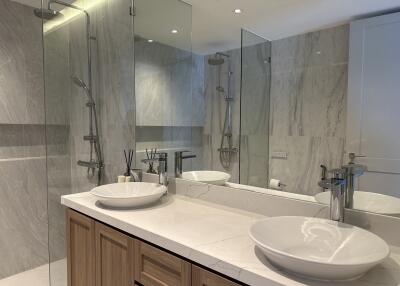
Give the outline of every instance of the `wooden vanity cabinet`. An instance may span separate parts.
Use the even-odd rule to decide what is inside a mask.
[[[134,239],[118,231],[97,222],[95,224],[95,251],[96,279],[95,277],[96,286],[132,286],[134,282],[134,269],[133,265],[134,251]]]
[[[141,241],[137,240],[135,242],[135,277],[137,281],[146,286],[191,286],[191,264],[188,262],[175,256],[150,245]]]
[[[235,283],[218,275],[194,265],[192,265],[192,286],[240,286],[240,284]]]
[[[67,213],[68,286],[188,286],[240,286],[235,283],[218,275],[205,270],[183,259],[140,240],[131,237],[111,227],[107,226],[68,208]]]
[[[66,214],[67,220],[67,251],[68,285],[71,286],[95,286],[95,222],[90,218],[68,209]]]

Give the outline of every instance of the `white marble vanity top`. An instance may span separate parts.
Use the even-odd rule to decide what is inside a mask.
[[[247,284],[256,286],[289,285],[311,285],[376,286],[391,286],[400,285],[400,248],[392,247],[392,254],[383,264],[376,267],[359,280],[342,283],[328,283],[305,280],[286,273],[272,266],[255,246],[248,235],[249,226],[264,216],[177,195],[170,195],[157,205],[147,208],[132,210],[118,210],[104,209],[96,204],[96,198],[88,193],[80,193],[62,197],[62,204],[123,231],[145,240],[230,277]]]

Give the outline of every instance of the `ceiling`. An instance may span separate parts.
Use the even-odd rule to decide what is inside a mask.
[[[358,18],[384,13],[390,11],[400,10],[400,0],[183,0],[193,6],[192,17],[192,47],[194,52],[200,54],[209,54],[219,51],[240,47],[240,29],[244,28],[270,40],[278,39],[342,24]],[[171,9],[175,5],[170,5],[173,0],[136,0],[144,3],[159,2],[158,9],[152,9],[152,21],[147,20],[149,24],[143,23],[140,33],[143,37],[159,39],[168,45],[171,40],[176,46],[187,45],[187,33],[171,38],[170,30],[164,31],[158,27],[166,27],[165,21],[175,19],[178,25],[183,22],[187,26],[187,15],[183,16],[182,9]],[[12,0],[33,6],[40,6],[40,0]],[[232,12],[236,8],[241,8],[244,13],[236,15]],[[85,2],[92,2],[100,0],[85,0]],[[183,40],[179,41],[180,36]]]
[[[400,11],[400,0],[184,0],[193,5],[193,50],[198,53],[207,54],[220,50],[240,47],[240,29],[244,28],[268,39],[273,40],[287,37],[345,23],[357,18],[398,8]],[[233,14],[234,8],[241,8],[244,13],[237,15]]]

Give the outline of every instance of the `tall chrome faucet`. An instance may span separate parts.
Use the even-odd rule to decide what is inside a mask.
[[[159,184],[166,186],[168,185],[168,154],[166,153],[161,152],[156,154],[157,155],[156,158],[150,159],[145,159],[141,160],[141,162],[146,163],[157,161],[158,161],[158,170],[159,180]]]
[[[346,192],[345,207],[348,208],[353,208],[354,204],[354,200],[353,199],[354,195],[355,179],[356,178],[364,174],[367,170],[366,166],[354,163],[356,157],[361,157],[363,156],[358,156],[354,153],[349,153],[349,160],[350,160],[348,164],[343,166],[343,167],[346,171]]]
[[[196,155],[188,155],[184,156],[183,154],[191,151],[177,151],[179,152],[175,152],[175,176],[176,178],[180,178],[182,177],[183,167],[183,160],[185,159],[196,158]]]
[[[159,163],[158,169],[159,177],[159,184],[166,186],[168,185],[168,154],[166,153],[159,153],[158,161]]]
[[[354,163],[354,160],[357,156],[353,153],[349,153],[350,161],[347,165],[342,166],[342,168],[329,171],[333,176],[329,179],[327,178],[323,179],[318,183],[320,187],[331,190],[330,215],[330,219],[343,222],[344,220],[344,212],[345,208],[353,208],[353,198],[354,194],[355,178],[362,175],[367,169],[366,166]]]

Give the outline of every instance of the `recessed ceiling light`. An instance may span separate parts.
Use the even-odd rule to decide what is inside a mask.
[[[149,44],[150,43],[154,42],[154,40],[150,39],[148,39]]]
[[[170,32],[173,34],[177,34],[178,32],[178,30],[176,29],[174,29]]]
[[[241,14],[242,13],[242,9],[238,8],[237,7],[234,11],[235,14]]]

